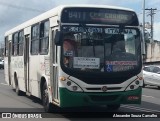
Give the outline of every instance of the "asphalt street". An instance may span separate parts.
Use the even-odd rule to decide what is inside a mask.
[[[40,100],[34,97],[22,96],[17,96],[15,92],[12,88],[13,87],[9,86],[5,83],[4,76],[4,71],[2,70],[0,70],[0,111],[1,113],[8,112],[27,112],[44,113],[43,107]],[[147,86],[149,87],[143,88],[142,99],[142,104],[140,105],[122,105],[120,109],[116,112],[114,112],[115,114],[118,113],[128,113],[126,112],[135,113],[139,112],[141,113],[145,113],[147,112],[155,114],[160,114],[160,89],[159,91],[157,87],[149,86],[151,87]],[[62,112],[57,112],[49,114],[44,114],[47,115],[51,118],[47,118],[47,120],[57,119],[58,121],[65,120],[63,121],[72,120],[81,120],[83,117],[83,120],[88,120],[86,119],[92,120],[96,120],[100,119],[102,120],[107,119],[107,115],[110,114],[110,111],[106,111],[106,109],[102,107],[100,109],[99,107],[95,108],[91,108],[85,107],[87,108],[82,108],[66,110]],[[125,118],[112,118],[109,120],[128,120]],[[144,120],[148,120],[151,118],[142,118],[141,121]],[[154,120],[159,120],[156,118],[154,118]],[[131,117],[130,120],[132,120]]]

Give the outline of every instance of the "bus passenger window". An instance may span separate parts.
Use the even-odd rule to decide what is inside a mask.
[[[21,56],[23,55],[23,47],[24,41],[23,43],[24,39],[24,35],[23,31],[20,31],[18,35],[18,41],[19,39],[18,44],[18,55]]]
[[[31,40],[31,55],[38,55],[39,49],[39,24],[37,24],[32,27]]]
[[[40,48],[39,51],[40,49],[40,54],[48,54],[49,42],[49,21],[45,21],[44,23],[41,23],[40,28]]]
[[[5,39],[5,52],[4,53],[5,57],[8,57],[8,47],[9,49],[8,44],[9,44],[8,40],[8,36],[6,36]]]
[[[16,33],[14,34],[13,35],[12,48],[12,55],[17,56],[18,52],[18,33]]]

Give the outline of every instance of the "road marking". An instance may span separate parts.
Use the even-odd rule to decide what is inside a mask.
[[[0,84],[3,85],[7,85],[9,84],[1,83]]]
[[[160,114],[160,110],[155,110],[144,108],[133,106],[127,105],[123,105],[120,107],[132,109],[140,111],[149,112],[159,112]]]
[[[156,98],[152,96],[142,95],[144,97],[154,98]]]

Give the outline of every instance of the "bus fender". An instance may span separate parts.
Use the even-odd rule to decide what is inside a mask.
[[[51,87],[49,81],[50,81],[48,77],[49,76],[43,75],[42,76],[40,80],[40,84],[41,96],[42,98],[42,92],[43,86],[46,82],[48,88],[49,100],[49,102],[52,102],[52,96],[50,95],[52,95],[51,91]]]

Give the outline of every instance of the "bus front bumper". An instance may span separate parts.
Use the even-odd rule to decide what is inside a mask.
[[[114,92],[106,92],[96,93],[78,92],[72,92],[68,90],[65,88],[60,88],[60,107],[71,107],[88,106],[97,106],[113,104],[139,104],[141,103],[141,99],[142,89],[140,86],[138,89],[130,91]]]

